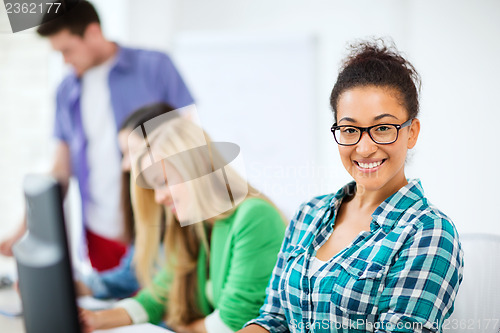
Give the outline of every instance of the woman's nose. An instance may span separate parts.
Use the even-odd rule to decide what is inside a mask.
[[[165,204],[171,197],[170,192],[167,186],[162,187],[164,188],[154,190],[155,195],[155,199],[156,203],[161,204]]]
[[[356,145],[356,151],[359,155],[367,157],[368,156],[376,152],[378,148],[377,144],[372,140],[368,133],[369,132],[363,132],[361,136],[360,140]]]

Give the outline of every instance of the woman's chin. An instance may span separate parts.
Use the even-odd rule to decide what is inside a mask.
[[[356,183],[358,192],[362,191],[365,192],[371,192],[380,190],[385,184],[386,182],[382,179],[380,177],[376,177],[356,176],[357,177],[353,177]]]

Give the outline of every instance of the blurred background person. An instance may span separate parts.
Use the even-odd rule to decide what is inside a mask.
[[[54,133],[58,141],[51,173],[60,181],[67,186],[70,177],[75,176],[78,181],[82,207],[82,219],[90,262],[97,271],[106,270],[117,266],[126,252],[123,218],[120,208],[120,156],[117,139],[117,129],[130,113],[144,105],[162,101],[179,108],[193,103],[193,98],[169,57],[163,53],[123,47],[106,39],[102,32],[99,17],[93,5],[86,1],[81,1],[63,16],[40,26],[37,31],[40,35],[48,38],[54,50],[60,51],[64,59],[72,68],[72,72],[65,77],[57,91]],[[10,256],[12,245],[25,233],[25,220],[15,233],[0,244],[0,253]]]
[[[242,327],[246,320],[257,314],[265,296],[265,291],[284,233],[285,223],[278,209],[265,197],[252,187],[239,175],[227,165],[218,148],[200,128],[188,119],[176,118],[166,122],[147,136],[151,148],[136,154],[132,162],[140,172],[134,172],[133,202],[136,225],[136,257],[137,271],[141,281],[147,287],[140,291],[136,297],[119,302],[114,309],[97,312],[83,311],[82,317],[87,331],[146,322],[157,324],[165,320],[168,326],[179,332],[232,332]],[[164,237],[165,253],[167,260],[163,268],[158,274],[154,274],[160,237]],[[214,208],[225,206],[230,208],[214,212]],[[152,155],[156,158],[154,163],[148,163]],[[227,178],[219,176],[223,168]]]
[[[131,202],[130,184],[131,170],[131,166],[128,141],[133,130],[152,119],[169,112],[176,113],[172,107],[165,103],[156,103],[142,108],[129,115],[125,120],[121,126],[118,135],[118,139],[122,156],[121,168],[122,172],[121,177],[121,206],[125,230],[126,239],[128,246],[127,252],[121,260],[119,265],[109,270],[99,272],[95,269],[89,274],[83,274],[78,277],[77,286],[77,294],[81,296],[86,295],[90,295],[97,298],[107,299],[116,298],[124,298],[133,295],[139,288],[139,284],[136,276],[135,265],[133,265],[135,229],[134,217]],[[153,129],[150,125],[147,129]]]

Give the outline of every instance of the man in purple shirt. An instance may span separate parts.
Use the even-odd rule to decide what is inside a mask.
[[[163,53],[122,47],[104,37],[102,32],[98,15],[93,6],[88,1],[81,1],[63,16],[40,26],[37,31],[40,35],[48,38],[53,48],[62,53],[65,62],[72,66],[73,72],[66,76],[58,88],[57,95],[54,133],[58,140],[52,173],[58,180],[67,185],[71,176],[75,176],[78,181],[82,202],[82,214],[90,260],[95,269],[101,271],[116,266],[127,249],[123,244],[119,197],[120,187],[120,156],[117,140],[117,130],[128,115],[142,106],[158,102],[165,102],[177,108],[193,104],[193,98],[169,57]],[[12,256],[11,247],[25,232],[25,222],[11,237],[0,243],[0,253]]]

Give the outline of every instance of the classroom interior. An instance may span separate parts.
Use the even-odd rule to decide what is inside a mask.
[[[233,142],[240,146],[246,175],[250,183],[274,200],[287,218],[291,218],[299,204],[314,196],[335,191],[352,179],[342,166],[330,129],[333,119],[329,104],[329,96],[348,42],[372,36],[390,38],[415,66],[422,77],[420,108],[421,131],[417,146],[412,150],[406,164],[407,178],[420,178],[430,200],[453,220],[460,235],[475,234],[489,235],[497,242],[500,237],[500,218],[498,212],[500,181],[496,169],[500,164],[500,151],[497,125],[500,121],[500,110],[497,99],[500,88],[498,57],[500,50],[500,2],[493,0],[467,1],[440,0],[436,1],[398,0],[369,1],[241,0],[92,0],[100,15],[104,32],[109,39],[124,45],[164,51],[170,55],[192,91],[201,123],[215,140]],[[22,184],[25,174],[44,172],[49,169],[54,147],[52,132],[55,89],[67,70],[60,55],[32,29],[12,34],[6,13],[0,8],[0,130],[0,186],[0,240],[9,235],[19,223],[24,207]],[[76,184],[72,183],[66,204],[72,257],[77,262],[80,255],[79,205]],[[0,275],[15,275],[15,261],[11,258],[0,257]],[[500,264],[495,253],[480,253],[489,259],[491,278],[500,277]],[[12,333],[23,332],[20,323],[3,320],[0,325],[12,329]],[[500,301],[500,289],[497,285],[492,292]]]

